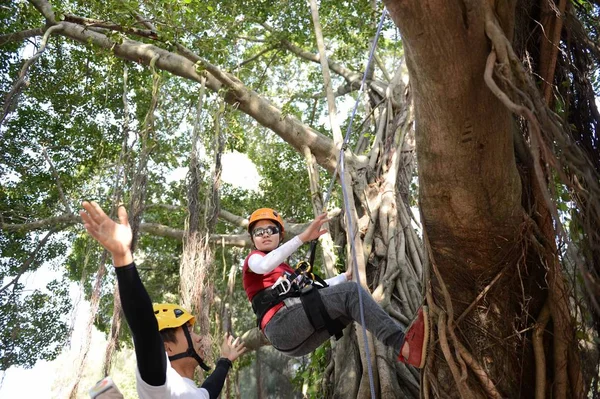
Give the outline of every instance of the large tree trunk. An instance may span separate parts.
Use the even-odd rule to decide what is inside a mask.
[[[439,396],[462,397],[496,396],[509,397],[534,397],[534,392],[554,383],[555,397],[566,397],[566,367],[554,368],[551,363],[566,365],[566,348],[574,328],[560,311],[553,313],[555,329],[567,333],[554,341],[554,355],[562,359],[548,358],[549,365],[538,364],[537,368],[551,371],[538,388],[534,385],[536,368],[531,340],[531,330],[547,298],[557,307],[566,307],[565,298],[555,291],[557,280],[556,248],[531,245],[533,222],[527,216],[527,200],[537,204],[537,215],[545,208],[540,189],[530,176],[532,165],[522,165],[521,179],[513,141],[518,128],[511,113],[486,85],[484,73],[492,45],[486,34],[486,23],[497,23],[504,29],[507,39],[512,37],[515,1],[492,1],[497,22],[486,13],[485,2],[426,2],[389,0],[385,4],[402,34],[414,98],[421,212],[430,257],[431,293],[427,298],[434,312],[432,321],[438,328],[434,349],[426,370],[426,382],[422,388],[426,393],[437,392]],[[541,236],[551,244],[556,233],[547,223]],[[541,217],[534,222],[539,226],[548,221]],[[546,266],[551,277],[547,279]]]

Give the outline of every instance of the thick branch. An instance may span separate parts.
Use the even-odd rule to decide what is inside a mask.
[[[65,214],[60,216],[48,218],[26,223],[20,224],[4,224],[0,226],[0,229],[7,232],[26,232],[38,230],[47,229],[57,225],[61,225],[64,224],[69,225],[73,225],[77,223],[81,223],[81,219],[78,215],[70,214]]]
[[[8,232],[27,232],[52,228],[58,225],[69,226],[73,226],[81,223],[81,219],[78,215],[70,214],[65,214],[57,216],[26,223],[18,224],[4,224],[0,225],[0,230]],[[140,232],[168,238],[183,239],[184,230],[170,227],[157,223],[140,223]],[[248,234],[243,233],[241,234],[227,235],[213,234],[210,238],[210,242],[232,246],[249,247],[251,244]],[[304,231],[309,223],[285,223],[286,233],[286,239],[290,239]],[[248,220],[226,211],[221,210],[218,217],[239,226],[243,227],[247,226]],[[329,213],[330,218],[339,216],[339,209]],[[158,207],[158,205],[153,205],[153,207]]]
[[[152,30],[144,30],[133,27],[125,27],[119,24],[88,18],[81,17],[69,14],[65,14],[64,21],[71,22],[80,25],[88,27],[92,27],[101,28],[109,30],[132,34],[137,36],[144,37],[152,39],[158,39],[158,35],[156,31]]]
[[[225,100],[253,118],[262,125],[272,130],[300,153],[304,145],[309,146],[319,164],[330,171],[335,170],[335,148],[331,139],[310,128],[297,119],[289,115],[283,115],[281,111],[271,103],[243,85],[232,75],[229,80],[236,83],[236,95],[231,90],[225,94]],[[196,71],[195,62],[203,60],[188,50],[184,56],[170,52],[153,45],[125,39],[120,44],[112,41],[103,34],[89,30],[82,26],[68,22],[63,22],[63,27],[57,32],[74,40],[87,44],[91,44],[109,50],[117,57],[138,63],[149,65],[152,58],[158,55],[155,67],[164,70],[178,76],[201,83],[201,75]],[[213,91],[217,92],[225,86],[209,73],[205,73],[207,80],[206,86]]]
[[[0,35],[0,47],[10,42],[20,42],[31,37],[39,36],[43,35],[43,28],[32,29],[23,31]]]
[[[44,16],[49,24],[55,24],[56,22],[55,16],[53,11],[52,6],[48,1],[44,0],[29,0],[32,5]]]
[[[228,211],[221,209],[219,212],[219,219],[227,222],[232,225],[240,227],[246,229],[248,225],[248,220],[241,216],[236,215]],[[178,211],[185,212],[186,208],[183,206],[167,204],[150,204],[145,206],[145,210],[158,209],[156,208],[172,211]]]

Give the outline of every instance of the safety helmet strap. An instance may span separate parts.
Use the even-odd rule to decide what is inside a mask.
[[[189,330],[185,324],[181,328],[183,329],[188,345],[188,349],[184,352],[171,356],[169,356],[169,360],[171,361],[187,357],[191,357],[195,359],[203,370],[209,371],[210,367],[206,365],[202,358],[198,354],[194,348],[191,336]]]

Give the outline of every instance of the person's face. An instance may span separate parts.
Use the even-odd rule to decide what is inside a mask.
[[[194,332],[193,326],[189,323],[176,330],[176,336],[177,342],[165,342],[165,347],[168,354],[170,356],[185,352],[186,352],[188,348],[188,344],[187,339],[185,335],[184,328],[188,329],[192,342],[194,349],[200,357],[204,359],[204,355],[201,344],[201,336]],[[197,363],[195,359],[191,357],[185,357],[176,361],[194,362],[196,366]]]
[[[254,244],[257,249],[261,251],[266,252],[270,251],[278,247],[281,239],[281,234],[278,227],[273,221],[267,220],[259,220],[253,227],[252,233],[252,237]],[[270,231],[273,234],[269,234]]]

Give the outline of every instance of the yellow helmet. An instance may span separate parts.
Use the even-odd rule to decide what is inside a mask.
[[[279,226],[281,230],[282,236],[284,232],[284,224],[283,220],[278,212],[273,209],[269,208],[261,208],[254,211],[249,218],[248,231],[251,234],[253,225],[260,220],[270,220],[276,222]]]
[[[194,325],[195,321],[195,317],[193,316],[187,311],[178,305],[174,304],[154,304],[153,307],[155,316],[158,322],[159,331],[169,328],[175,328],[184,325],[189,322]]]

